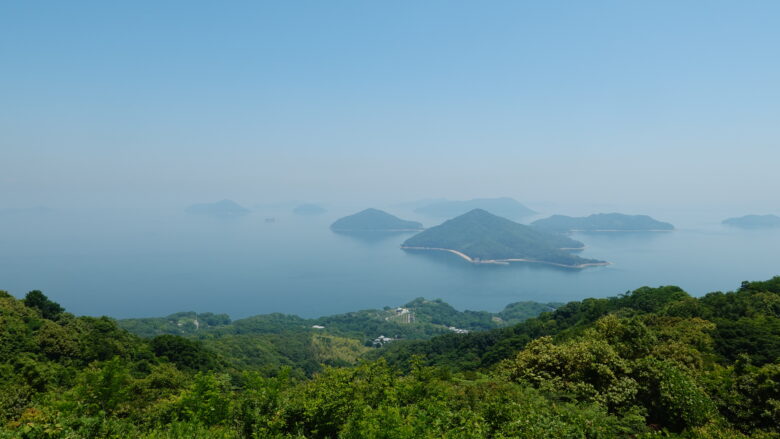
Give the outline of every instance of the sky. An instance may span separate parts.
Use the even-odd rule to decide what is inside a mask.
[[[774,1],[408,1],[94,1],[0,1],[0,207],[162,207],[231,198],[246,205],[294,200],[331,203],[510,196],[531,205],[583,203],[634,206],[736,206],[752,213],[780,213],[780,25],[780,2]]]

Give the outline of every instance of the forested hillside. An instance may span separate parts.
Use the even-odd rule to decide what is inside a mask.
[[[266,373],[276,373],[283,367],[290,367],[292,375],[305,376],[321,370],[323,365],[349,366],[374,348],[403,340],[428,339],[437,335],[494,329],[515,324],[561,305],[556,303],[516,302],[497,313],[481,311],[459,311],[439,299],[433,300],[418,298],[397,308],[371,309],[310,319],[276,313],[254,316],[234,321],[224,314],[182,312],[159,318],[124,319],[118,322],[120,326],[139,336],[177,335],[201,341],[208,348],[223,355],[228,363],[238,368],[262,371]]]
[[[510,327],[462,334],[449,334],[422,341],[399,341],[366,351],[373,357],[348,366],[364,353],[355,350],[355,358],[341,358],[344,366],[319,368],[311,377],[291,372],[300,365],[264,370],[235,362],[232,349],[216,350],[204,340],[167,334],[142,339],[119,327],[113,319],[72,316],[37,290],[21,300],[0,292],[0,438],[562,438],[631,438],[654,437],[707,438],[780,438],[780,277],[764,282],[745,282],[736,292],[717,292],[695,299],[677,287],[643,288],[612,298],[575,301]],[[347,328],[342,335],[321,334],[313,355],[327,357],[348,350],[338,338],[349,339]],[[211,337],[231,339],[234,350],[244,347],[235,323],[216,318]],[[308,353],[301,360],[312,361]]]

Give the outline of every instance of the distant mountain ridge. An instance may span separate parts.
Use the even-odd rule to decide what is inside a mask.
[[[780,218],[779,216],[768,214],[770,215],[747,215],[740,217],[727,219],[721,222],[725,225],[743,228],[775,228],[780,227]]]
[[[370,208],[354,214],[341,218],[333,223],[330,228],[335,231],[407,231],[422,230],[423,226],[420,222],[404,220],[381,210]]]
[[[672,224],[656,220],[646,215],[628,215],[617,213],[602,214],[594,214],[587,217],[573,217],[561,215],[556,215],[535,221],[531,225],[536,228],[552,232],[589,231],[665,231],[675,229]]]
[[[496,215],[516,219],[531,216],[538,213],[511,198],[504,197],[500,198],[486,198],[461,201],[436,201],[427,205],[416,208],[415,212],[435,217],[450,218],[466,213],[475,209],[482,209],[491,212]]]
[[[402,248],[409,250],[430,250],[449,251],[473,263],[493,263],[528,262],[542,263],[569,268],[582,268],[593,265],[606,265],[604,261],[582,258],[566,250],[583,249],[585,244],[562,235],[548,233],[526,225],[522,225],[480,209],[475,209],[467,213],[447,221],[438,226],[430,228],[410,238],[402,244]]]
[[[212,203],[208,203],[194,204],[186,209],[187,212],[193,214],[201,214],[219,216],[238,216],[245,215],[251,212],[249,209],[247,209],[233,201],[228,199],[226,199]]]

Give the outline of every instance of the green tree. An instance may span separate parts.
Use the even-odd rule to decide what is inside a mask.
[[[201,342],[186,339],[182,337],[173,335],[162,335],[154,338],[150,341],[151,348],[155,355],[166,358],[180,368],[188,370],[201,371],[214,369],[218,367],[218,361],[215,354],[207,350]]]
[[[31,308],[34,308],[39,310],[43,318],[51,320],[55,320],[65,311],[59,304],[48,299],[48,297],[38,290],[34,290],[27,293],[24,300],[25,305]]]

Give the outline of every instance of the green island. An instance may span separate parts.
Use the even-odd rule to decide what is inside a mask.
[[[608,264],[604,261],[583,258],[571,253],[571,250],[578,250],[584,248],[584,244],[565,236],[546,232],[492,214],[482,209],[475,209],[469,212],[445,222],[438,226],[432,227],[406,240],[402,245],[402,249],[414,251],[444,251],[452,253],[472,263],[487,264],[507,264],[513,262],[538,263],[568,268],[581,268]]]
[[[416,208],[414,212],[434,217],[445,218],[451,218],[468,212],[475,209],[483,209],[504,217],[517,219],[534,215],[536,212],[517,201],[511,198],[505,197],[500,198],[483,198],[460,201],[442,200],[438,200]]]
[[[780,276],[763,282],[744,282],[737,290],[692,297],[677,286],[643,287],[614,297],[586,299],[565,304],[516,304],[497,314],[459,312],[440,301],[417,299],[401,307],[309,319],[275,314],[232,321],[225,315],[182,313],[160,319],[113,320],[107,317],[74,316],[39,291],[32,291],[22,300],[0,291],[0,439],[143,438],[147,439],[366,438],[592,438],[767,439],[780,437]],[[470,325],[473,331],[447,331],[403,338],[390,334],[390,323],[397,328]],[[284,349],[284,361],[258,366],[258,362]],[[378,343],[366,343],[379,331],[388,331]]]
[[[354,214],[341,218],[334,222],[330,227],[333,231],[350,232],[381,232],[404,231],[418,231],[423,229],[423,225],[420,222],[404,220],[381,210],[370,208]]]
[[[736,218],[730,218],[722,221],[722,224],[729,226],[750,229],[773,228],[780,228],[780,217],[775,215],[748,215]]]
[[[561,215],[556,215],[535,221],[531,225],[539,229],[551,232],[562,233],[577,231],[606,232],[658,231],[669,231],[674,230],[674,226],[669,223],[659,221],[645,215],[628,215],[617,213],[611,213],[607,214],[594,214],[587,217],[573,217]]]

